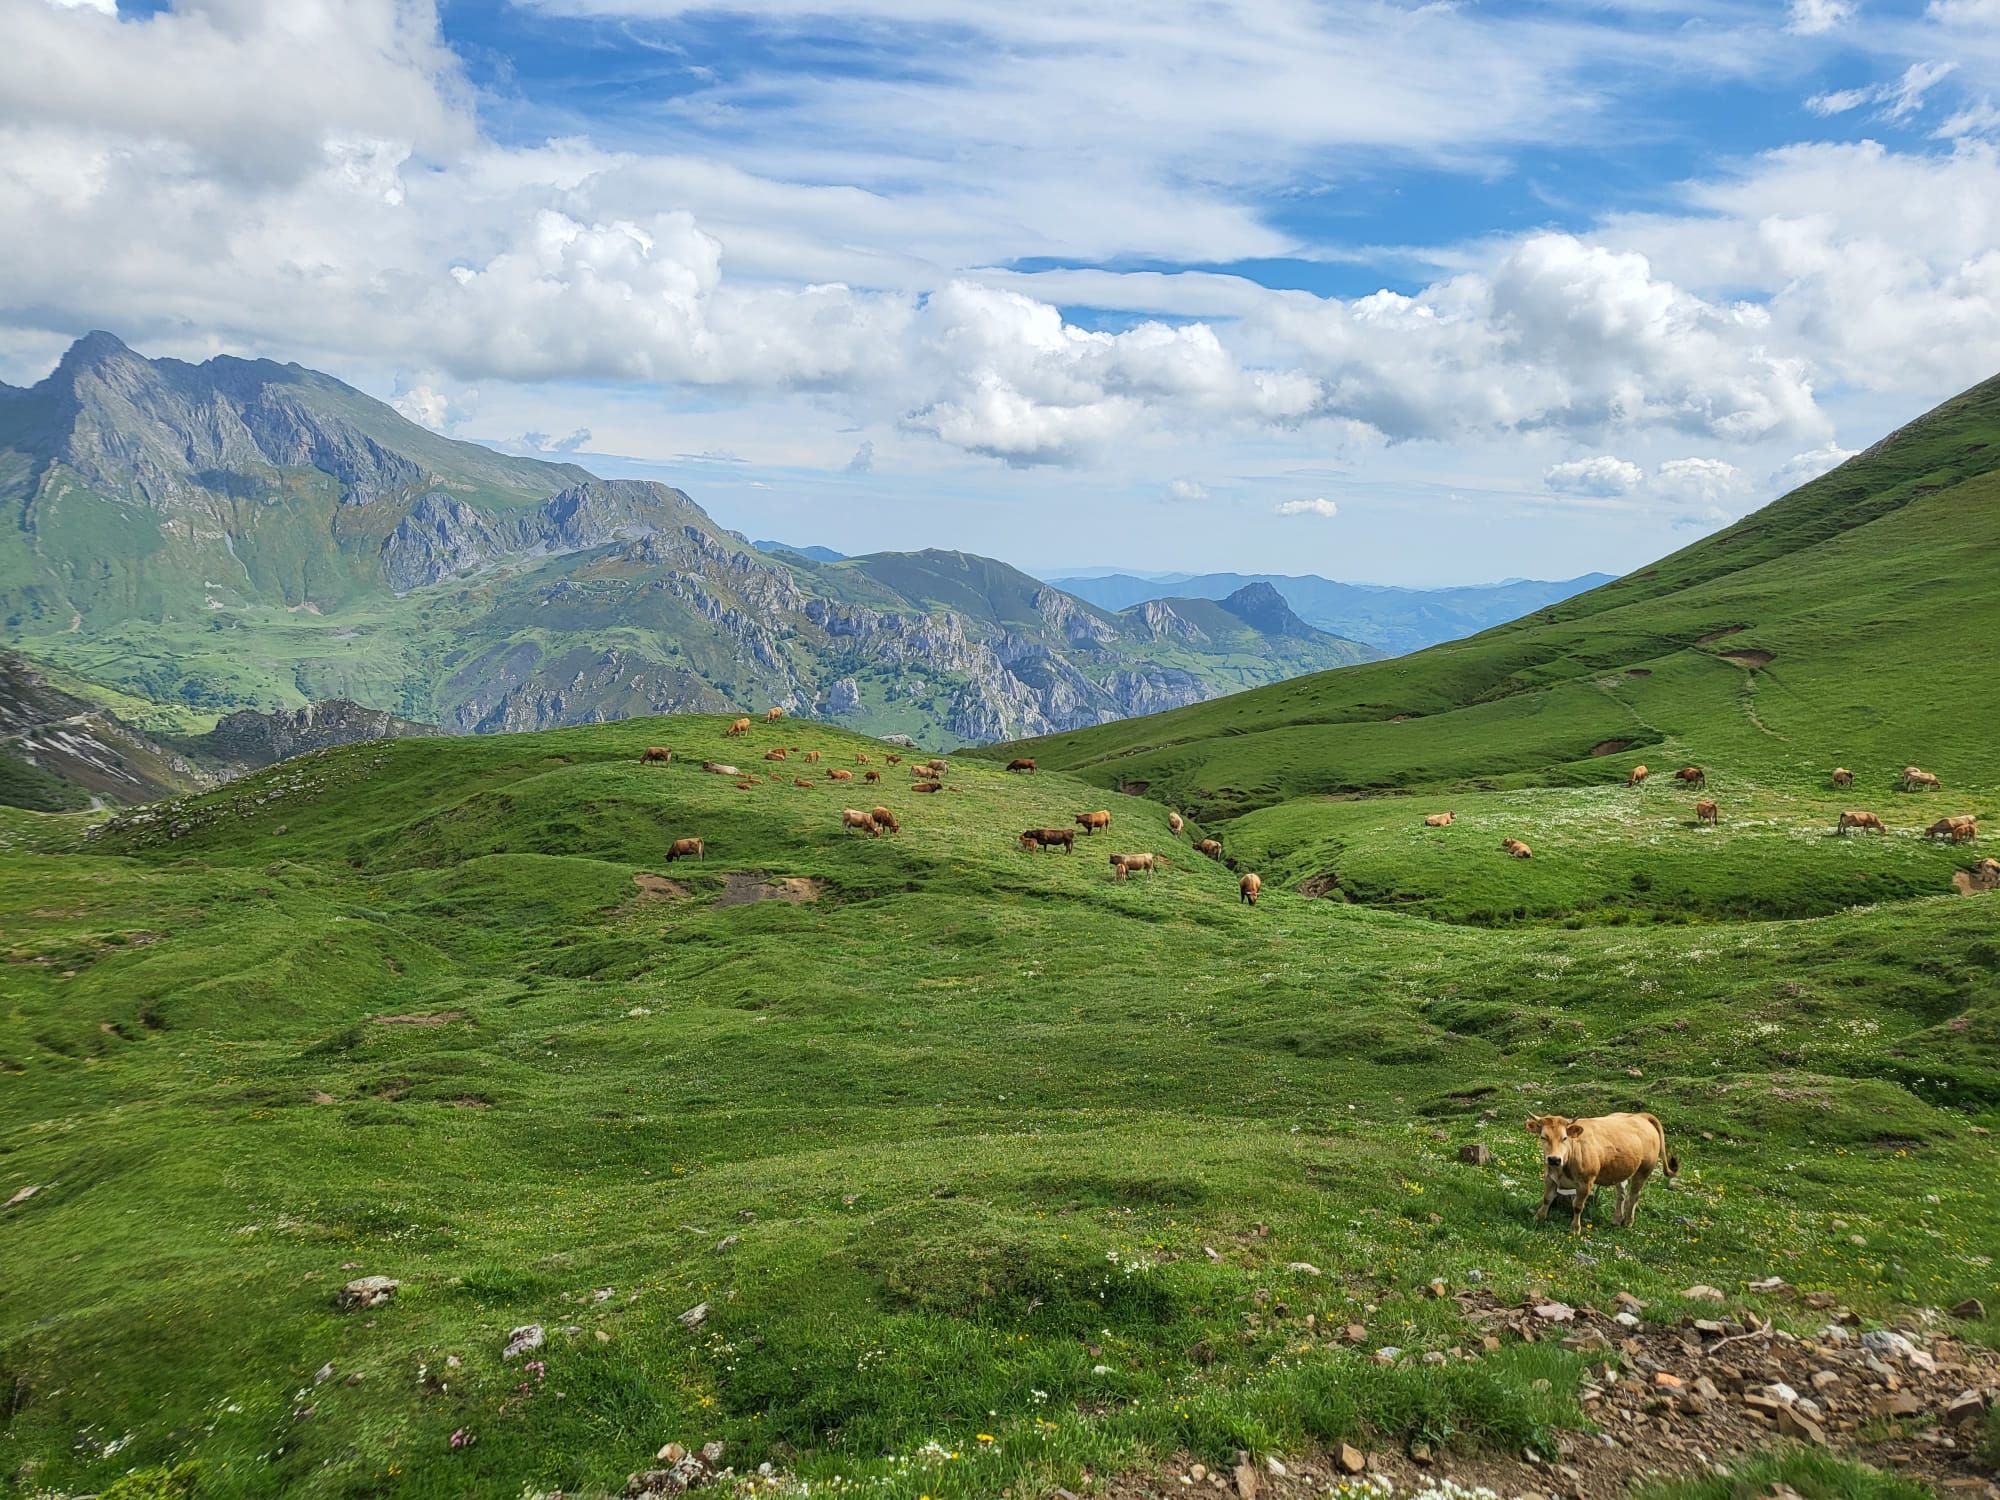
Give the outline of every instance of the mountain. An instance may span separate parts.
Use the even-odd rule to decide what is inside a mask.
[[[57,687],[18,654],[0,650],[0,805],[43,811],[70,810],[89,806],[94,799],[121,802],[148,801],[209,787],[217,780],[176,750],[135,729],[101,706]]]
[[[823,562],[843,561],[846,555],[823,546],[813,545],[796,547],[789,544],[766,539],[753,542],[753,547],[760,552],[771,553],[792,553],[812,561]]]
[[[134,706],[128,715],[148,731],[196,735],[233,710],[288,711],[335,698],[450,732],[530,729],[672,711],[782,706],[797,714],[842,716],[856,727],[951,743],[1058,730],[1196,701],[1298,672],[1369,658],[1370,649],[1264,611],[1274,635],[1242,613],[1151,619],[1111,614],[991,561],[948,552],[846,559],[828,549],[753,545],[716,525],[685,493],[654,482],[600,479],[577,466],[509,456],[435,434],[337,380],[293,364],[220,357],[198,364],[144,358],[107,333],[91,333],[34,388],[0,387],[0,604],[8,644]]]
[[[1313,575],[1290,575],[1221,573],[1156,577],[1106,571],[1051,579],[1052,585],[1106,608],[1118,610],[1167,594],[1219,599],[1255,581],[1273,586],[1305,621],[1321,629],[1370,645],[1392,657],[1476,633],[1613,581],[1611,574],[1593,573],[1562,581],[1510,580],[1504,583],[1425,590],[1338,582]]]

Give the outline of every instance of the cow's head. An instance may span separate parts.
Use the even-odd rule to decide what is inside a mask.
[[[1558,1115],[1528,1116],[1526,1123],[1527,1131],[1541,1139],[1545,1165],[1551,1168],[1560,1168],[1565,1165],[1569,1151],[1575,1139],[1583,1133],[1582,1122]]]

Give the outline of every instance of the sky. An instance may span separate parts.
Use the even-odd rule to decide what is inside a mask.
[[[73,337],[103,327],[149,355],[257,354],[328,370],[446,434],[679,485],[730,528],[849,552],[941,546],[996,556],[1046,576],[1084,567],[1299,572],[1416,586],[1633,569],[1747,513],[2000,367],[2000,0],[1442,0],[719,0],[173,0],[0,0],[0,380],[40,380]]]

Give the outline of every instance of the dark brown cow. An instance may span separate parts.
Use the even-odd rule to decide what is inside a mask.
[[[1697,789],[1705,789],[1705,770],[1698,766],[1686,766],[1675,772],[1676,779],[1682,783]]]
[[[934,781],[923,781],[912,784],[910,790],[915,793],[937,793],[943,789],[942,783]]]
[[[871,768],[864,773],[864,781],[872,783],[881,781],[881,771]]]
[[[1706,823],[1719,826],[1719,810],[1717,802],[1708,799],[1698,800],[1695,806],[1695,812],[1698,823]]]
[[[670,747],[654,746],[645,748],[639,758],[639,764],[667,764],[671,763],[673,753]]]
[[[682,857],[693,857],[700,861],[705,861],[705,843],[701,837],[676,838],[672,843],[665,857],[666,862],[670,863]]]
[[[1061,847],[1068,853],[1074,853],[1075,834],[1073,829],[1058,829],[1043,828],[1025,830],[1019,835],[1023,849],[1041,848],[1045,852],[1052,847]]]
[[[1032,758],[1017,758],[1010,761],[1006,767],[1008,772],[1034,772],[1036,768],[1036,761]]]
[[[893,833],[900,833],[900,824],[894,813],[886,807],[878,806],[872,809],[870,816],[878,828]]]

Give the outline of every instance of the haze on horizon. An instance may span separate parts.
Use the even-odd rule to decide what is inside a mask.
[[[1084,569],[1277,572],[1421,585],[1624,570],[1687,543],[1807,479],[2000,364],[2000,14],[1996,0],[1426,5],[1164,0],[1137,26],[1110,0],[516,0],[512,3],[16,0],[0,21],[0,379],[34,382],[79,333],[102,326],[150,355],[255,354],[329,370],[443,433],[677,484],[737,531],[850,552],[935,546],[995,555],[1045,575]]]

